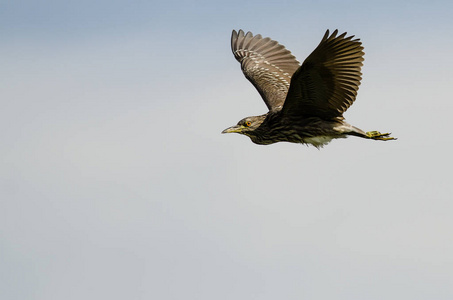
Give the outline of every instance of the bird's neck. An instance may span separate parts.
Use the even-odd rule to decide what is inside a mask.
[[[279,134],[279,128],[281,128],[282,124],[281,125],[280,111],[271,111],[266,114],[262,115],[263,119],[262,124],[255,129],[250,135],[252,141],[257,144],[272,144],[278,141],[273,139],[270,137],[274,137]]]

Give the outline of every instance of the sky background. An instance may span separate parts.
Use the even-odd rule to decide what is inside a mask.
[[[453,213],[451,88],[453,84],[452,1],[161,1],[0,1],[0,128],[0,299],[9,299],[319,299],[371,300],[378,299],[453,299]],[[366,53],[360,90],[356,103],[344,114],[348,122],[367,131],[392,132],[398,141],[384,142],[352,138],[333,141],[323,149],[288,143],[260,146],[237,134],[221,135],[221,131],[247,116],[266,113],[266,107],[253,87],[244,77],[229,48],[232,28],[269,36],[285,45],[302,62],[318,44],[327,28],[361,37]]]

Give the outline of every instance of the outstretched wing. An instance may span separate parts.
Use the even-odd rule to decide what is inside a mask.
[[[291,83],[282,111],[284,114],[312,116],[318,116],[324,118],[328,118],[341,117],[344,112],[350,107],[355,100],[360,83],[362,73],[361,68],[363,64],[364,56],[363,48],[359,39],[352,40],[353,36],[345,37],[346,33],[337,36],[338,31],[336,30],[329,36],[328,29],[317,48],[313,51],[294,74],[292,78]]]
[[[284,46],[269,38],[263,38],[259,34],[254,36],[250,31],[246,34],[240,29],[238,33],[233,29],[231,40],[232,51],[235,57],[241,64],[241,68],[246,78],[256,87],[270,111],[283,105],[289,88],[292,74],[298,69],[300,64],[292,54]]]

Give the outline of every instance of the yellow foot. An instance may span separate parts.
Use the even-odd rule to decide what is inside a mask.
[[[383,141],[390,140],[396,140],[396,138],[390,136],[391,133],[381,133],[377,131],[369,131],[371,132],[366,132],[367,137],[371,139],[378,140],[385,140]]]

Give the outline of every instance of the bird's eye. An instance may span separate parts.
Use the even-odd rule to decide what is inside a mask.
[[[250,121],[246,121],[245,125],[248,127],[251,126],[251,122]]]

